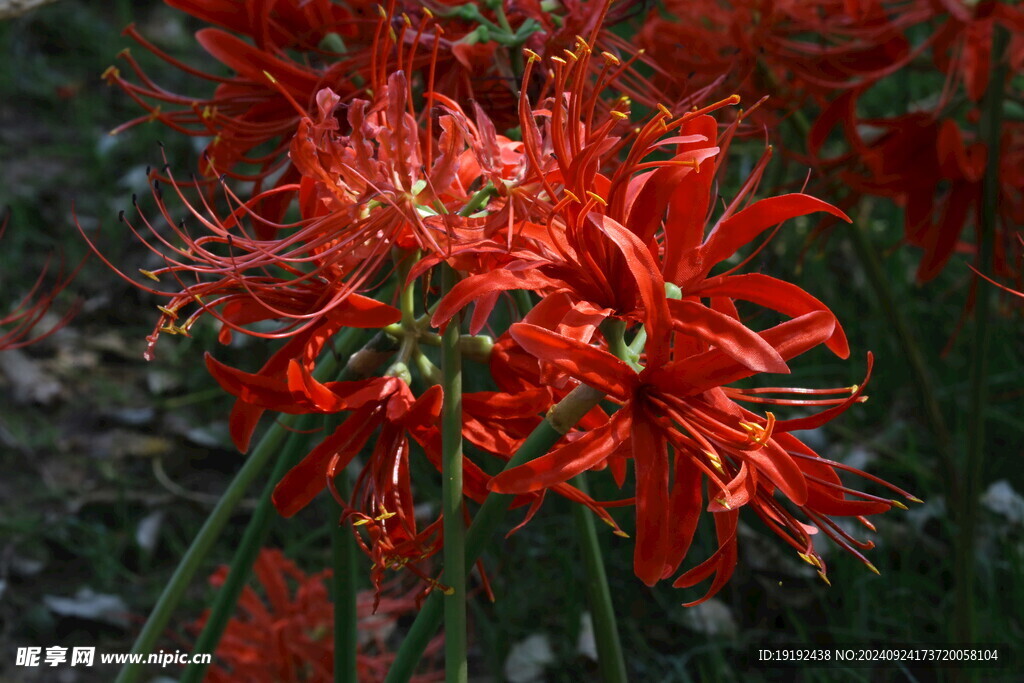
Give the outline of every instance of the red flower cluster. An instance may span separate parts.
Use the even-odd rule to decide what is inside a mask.
[[[677,577],[674,585],[691,586],[713,576],[705,600],[726,584],[738,557],[736,534],[739,510],[747,506],[825,577],[825,566],[812,541],[819,531],[858,557],[872,544],[855,539],[831,518],[850,515],[872,530],[868,517],[901,503],[846,487],[838,472],[862,475],[912,500],[904,491],[816,454],[791,433],[822,425],[862,399],[863,386],[838,389],[758,389],[733,385],[762,373],[788,373],[790,360],[822,344],[843,359],[850,353],[839,322],[824,304],[794,284],[740,269],[784,221],[820,211],[846,220],[832,205],[799,192],[754,201],[768,154],[721,213],[715,209],[714,181],[743,115],[724,128],[709,114],[737,103],[735,96],[681,114],[661,105],[638,121],[631,112],[638,75],[592,5],[565,2],[566,16],[545,18],[535,4],[491,5],[486,16],[464,16],[467,8],[398,14],[394,3],[378,18],[316,13],[321,3],[243,3],[273,10],[236,18],[238,2],[225,2],[216,22],[255,37],[236,79],[219,85],[218,115],[202,118],[202,105],[156,116],[169,123],[209,121],[223,140],[234,133],[233,160],[290,129],[287,170],[274,187],[244,200],[224,181],[223,197],[186,205],[199,232],[182,223],[174,229],[177,245],[148,223],[150,245],[168,264],[146,276],[176,283],[166,297],[158,332],[184,333],[205,313],[221,322],[224,342],[234,332],[288,339],[258,372],[246,373],[208,358],[209,371],[237,399],[231,422],[233,438],[244,452],[263,412],[347,415],[278,485],[273,499],[283,515],[296,514],[326,487],[333,491],[374,565],[374,582],[381,587],[385,569],[414,568],[443,544],[440,517],[427,521],[416,503],[415,459],[440,467],[442,393],[430,348],[461,311],[472,307],[464,355],[486,361],[495,389],[462,396],[465,496],[480,503],[490,492],[511,493],[531,518],[549,490],[590,508],[623,536],[607,507],[636,507],[635,571],[649,585],[680,571],[703,512],[714,520],[719,550]],[[476,50],[491,24],[499,27],[495,61],[525,59],[513,113],[496,111],[500,99],[468,102],[446,61]],[[314,377],[316,362],[333,337],[345,327],[375,328],[393,342],[384,374],[328,381]],[[593,397],[553,451],[493,477],[491,464],[508,461],[555,404],[575,401],[583,384]],[[572,486],[572,476],[605,468],[627,493],[623,501],[595,501]],[[785,420],[749,409],[764,404],[823,408],[814,415]],[[456,269],[462,280],[441,298],[431,280],[440,263]],[[286,225],[268,200],[295,196],[302,217]],[[496,339],[507,299],[516,299],[523,318]],[[334,490],[334,477],[347,467],[360,471],[350,496]],[[345,22],[359,22],[374,42],[356,51]],[[764,308],[768,327],[753,329],[743,306]],[[345,55],[322,52],[329,34],[345,38]],[[390,278],[400,290],[387,304],[372,298]],[[238,53],[215,49],[224,32],[202,37],[226,61]],[[510,49],[524,43],[544,46],[544,54]],[[499,117],[513,118],[518,129],[499,132]],[[282,66],[305,49],[309,64]],[[555,50],[568,26],[581,33]],[[507,32],[533,31],[506,46]],[[333,64],[303,80],[318,60]],[[131,93],[158,98],[118,80]],[[738,254],[751,242],[759,245],[743,259]],[[298,31],[298,20],[316,24]]]
[[[245,587],[239,600],[239,613],[228,622],[215,655],[216,663],[210,668],[205,680],[211,683],[228,683],[241,680],[322,683],[333,681],[333,606],[324,583],[331,575],[330,569],[308,576],[278,550],[262,549],[254,565],[254,573],[262,589],[262,596],[249,586]],[[416,601],[413,593],[377,600],[370,590],[356,596],[359,634],[357,666],[360,681],[383,681],[394,658],[388,640],[398,618],[416,611]],[[227,577],[228,567],[223,566],[209,578],[214,589],[222,586]],[[420,683],[443,680],[443,672],[430,672],[415,676],[410,680]],[[426,652],[428,659],[442,647],[443,637],[439,636],[432,641]],[[205,616],[193,624],[194,630],[201,631],[207,620]]]
[[[812,161],[824,168],[823,176],[839,181],[829,192],[845,186],[856,196],[871,195],[891,198],[904,208],[905,241],[924,250],[916,278],[921,282],[936,277],[956,251],[973,252],[975,243],[962,237],[967,226],[980,226],[981,188],[990,141],[980,140],[974,132],[979,116],[975,108],[989,88],[1013,90],[1011,81],[990,82],[998,64],[1006,64],[1011,75],[1024,67],[1024,11],[1010,4],[992,1],[942,0],[711,0],[668,4],[671,12],[652,11],[640,38],[656,62],[670,60],[686,78],[658,83],[686,104],[696,95],[736,92],[756,98],[767,92],[772,95],[760,108],[760,121],[771,126],[783,118],[798,123]],[[1024,126],[1018,121],[1006,123],[1000,141],[997,272],[1010,277],[1019,258],[1012,228],[1024,219],[1024,180],[1020,173],[1024,144]],[[916,79],[931,70],[939,97],[906,104],[888,116],[864,116],[857,108],[862,95],[879,85],[891,86],[913,69]],[[997,27],[1010,37],[1000,54],[992,54]],[[844,138],[838,154],[829,136],[838,126]],[[815,109],[820,113],[809,122],[804,116]]]

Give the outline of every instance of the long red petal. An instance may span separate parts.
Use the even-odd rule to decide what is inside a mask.
[[[551,363],[572,377],[607,394],[623,399],[627,398],[638,380],[638,376],[628,365],[611,354],[599,348],[527,323],[516,323],[508,330],[518,344],[529,353],[540,359]]]
[[[675,329],[696,337],[707,343],[720,349],[729,356],[751,370],[759,372],[790,373],[787,364],[774,348],[760,336],[735,319],[692,301],[669,300],[669,308]]]
[[[625,408],[616,413],[604,426],[586,433],[581,437],[549,453],[517,467],[504,471],[492,479],[490,489],[498,493],[519,494],[541,490],[567,481],[573,477],[603,462],[628,435],[631,421],[629,408]]]

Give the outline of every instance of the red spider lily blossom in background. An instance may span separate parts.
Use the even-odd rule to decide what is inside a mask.
[[[827,188],[833,196],[841,186],[845,207],[866,194],[891,198],[905,209],[905,242],[924,251],[916,279],[923,282],[936,277],[957,250],[970,254],[975,241],[964,237],[965,230],[979,224],[980,189],[987,151],[985,143],[972,137],[977,112],[963,116],[964,103],[979,102],[988,88],[1011,88],[1010,82],[990,83],[1000,61],[1016,74],[1024,63],[1024,10],[1004,2],[955,0],[897,0],[782,2],[755,0],[712,1],[680,4],[677,12],[651,11],[639,38],[655,60],[681,65],[675,72],[684,76],[670,88],[663,79],[655,82],[688,106],[696,98],[714,97],[737,91],[747,100],[771,94],[752,119],[772,127],[785,118],[797,123],[813,163],[821,167],[825,178],[843,177],[845,185]],[[926,68],[928,57],[944,82],[938,97],[912,104],[914,109],[883,117],[859,115],[858,102],[875,84],[911,68]],[[1014,277],[1011,266],[1017,262],[1012,234],[1022,212],[1018,135],[1013,124],[1005,127],[1001,146],[1007,152],[1001,164],[996,268],[1003,277]],[[830,133],[838,126],[844,135],[845,154],[822,155]],[[1010,34],[1004,53],[992,54],[996,26]],[[803,149],[789,150],[803,161]],[[744,132],[760,132],[745,126]]]
[[[277,549],[262,549],[254,565],[254,573],[262,590],[262,595],[248,585],[242,590],[237,614],[228,623],[215,655],[216,663],[210,668],[205,680],[216,683],[244,680],[325,683],[333,680],[333,607],[324,582],[331,577],[331,569],[308,576]],[[356,597],[359,635],[357,665],[360,681],[383,681],[394,657],[390,650],[389,636],[399,618],[416,610],[414,593],[395,595],[389,595],[375,602],[374,594],[366,590]],[[428,646],[425,656],[429,662],[443,645],[443,636],[437,636]],[[218,589],[226,579],[228,569],[225,565],[210,577],[210,584]],[[432,671],[412,677],[418,683],[443,680],[443,673]],[[205,616],[192,625],[197,632],[206,622]]]
[[[387,3],[280,0],[216,0],[209,2],[166,0],[167,4],[219,28],[202,28],[194,36],[203,49],[235,74],[227,79],[195,69],[163,52],[131,26],[124,31],[140,45],[191,76],[217,85],[212,96],[178,95],[158,85],[142,69],[127,49],[120,54],[132,77],[111,66],[103,77],[126,93],[148,113],[117,127],[114,134],[146,121],[158,120],[176,132],[213,139],[206,147],[201,172],[210,176],[225,172],[237,178],[262,180],[289,164],[284,153],[303,113],[316,111],[315,97],[322,88],[330,88],[347,104],[353,97],[373,95],[382,87],[388,70],[404,70],[408,79],[430,83],[430,89],[464,101],[472,100],[504,124],[515,110],[515,77],[511,65],[522,45],[541,53],[557,54],[574,43],[578,35],[593,36],[602,50],[629,51],[630,46],[606,28],[629,15],[631,3],[624,3],[608,14],[608,3],[563,2],[558,16],[534,3],[502,3],[497,7],[466,4],[456,6],[391,0]],[[637,101],[653,104],[656,100],[649,85],[631,69],[624,67],[616,77]],[[266,215],[279,220],[285,204],[267,200]],[[298,175],[290,166],[280,177],[276,186],[294,182]],[[256,171],[241,170],[241,164],[255,165]]]
[[[78,310],[78,303],[74,304],[60,319],[40,330],[41,323],[57,298],[73,280],[84,264],[84,260],[69,273],[65,273],[63,259],[58,268],[55,284],[48,287],[44,284],[50,267],[49,257],[28,292],[7,311],[0,311],[0,351],[18,349],[42,341],[62,328],[74,317]],[[0,222],[0,241],[6,232],[11,215],[7,213]]]
[[[906,65],[916,53],[902,31],[930,16],[924,4],[918,0],[898,0],[894,2],[850,2],[846,0],[783,1],[769,0],[701,0],[695,3],[668,1],[666,13],[659,9],[652,10],[639,36],[640,42],[658,63],[674,64],[671,87],[662,80],[655,81],[684,101],[736,91],[752,102],[767,94],[772,95],[761,113],[771,113],[774,121],[809,102],[822,102],[847,89],[866,85]]]

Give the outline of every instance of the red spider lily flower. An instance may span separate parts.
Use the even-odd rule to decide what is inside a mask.
[[[324,582],[331,577],[331,569],[308,576],[278,550],[262,549],[254,565],[254,572],[262,591],[262,596],[250,586],[245,586],[239,600],[238,614],[229,620],[216,653],[217,663],[210,667],[206,680],[212,683],[226,683],[237,680],[325,683],[333,680],[333,608]],[[360,637],[357,646],[357,669],[360,681],[383,681],[395,656],[388,650],[388,637],[399,618],[416,610],[416,601],[413,593],[380,599],[375,610],[373,593],[365,591],[357,595],[357,612]],[[428,663],[443,645],[443,635],[431,640],[425,652]],[[209,578],[214,589],[222,586],[229,570],[225,565]],[[443,672],[429,671],[411,678],[421,683],[443,679]],[[197,631],[202,630],[206,620],[205,616],[191,626]]]
[[[117,85],[149,113],[114,129],[114,134],[148,120],[158,120],[177,132],[214,138],[207,148],[202,171],[231,172],[239,162],[260,164],[262,177],[274,170],[299,120],[291,101],[310,102],[316,91],[328,84],[351,93],[359,90],[353,76],[368,66],[361,50],[339,56],[319,47],[328,34],[351,39],[365,34],[363,22],[374,23],[329,0],[261,2],[253,0],[223,0],[212,2],[167,1],[170,6],[253,39],[255,46],[221,29],[208,28],[198,31],[195,38],[208,53],[237,74],[232,78],[222,78],[198,71],[170,57],[140,35],[133,25],[125,32],[151,52],[198,79],[219,84],[214,95],[206,99],[174,94],[160,87],[148,77],[127,50],[120,54],[140,83],[130,81],[113,66],[104,74],[109,83]],[[276,138],[277,148],[261,157],[248,158],[250,152]],[[314,64],[300,62],[288,55],[293,49],[312,55]],[[336,61],[332,67],[314,65],[329,58]],[[175,107],[164,112],[163,105]]]
[[[971,138],[954,120],[923,112],[882,119],[852,119],[844,125],[855,156],[867,171],[849,168],[843,172],[843,180],[857,192],[893,198],[905,207],[904,229],[906,242],[925,250],[916,275],[922,283],[937,276],[957,250],[972,253],[974,247],[962,241],[964,229],[980,224],[981,193],[988,151],[984,143]],[[1024,152],[1024,125],[1010,124],[1003,128],[1000,161],[1000,190],[997,205],[997,231],[996,268],[1000,274],[1012,275],[1018,245],[1013,241],[1010,226],[1016,225],[1024,215],[1024,197],[1020,194],[1021,173],[1019,163]],[[877,131],[873,139],[861,131]],[[840,159],[830,163],[846,165],[848,160]]]
[[[386,569],[409,568],[430,583],[434,582],[415,566],[440,550],[441,518],[420,529],[417,519],[410,475],[410,437],[428,451],[439,445],[437,423],[441,407],[441,387],[435,386],[417,399],[402,380],[392,377],[323,384],[315,380],[301,362],[290,361],[284,384],[230,368],[207,356],[207,367],[223,388],[248,404],[283,412],[334,414],[352,411],[344,420],[283,477],[274,490],[273,502],[282,516],[291,517],[310,503],[324,488],[330,488],[344,509],[342,520],[351,518],[355,526],[365,528],[371,541],[367,543],[356,533],[364,550],[374,561],[372,578],[379,591]],[[360,453],[379,429],[372,451],[366,458],[350,499],[342,498],[334,487],[334,479]],[[486,491],[486,476],[467,459],[470,485]],[[430,459],[440,465],[440,457]],[[483,480],[475,482],[474,473]]]
[[[182,188],[168,171],[169,187],[176,193],[203,234],[195,237],[182,219],[175,223],[164,200],[163,184],[154,179],[153,192],[160,211],[173,233],[169,239],[140,212],[145,233],[121,212],[118,217],[140,241],[167,263],[162,269],[139,271],[149,280],[177,285],[177,291],[167,291],[137,282],[112,264],[80,227],[78,231],[101,260],[127,282],[154,295],[167,299],[154,332],[148,338],[147,360],[151,355],[161,333],[188,335],[193,324],[205,313],[222,322],[221,342],[228,343],[232,331],[264,338],[300,338],[288,347],[291,357],[303,356],[311,364],[331,334],[344,327],[377,328],[399,320],[400,314],[392,307],[360,295],[337,280],[339,265],[355,269],[362,261],[350,255],[333,256],[348,246],[318,232],[304,237],[289,234],[278,240],[263,240],[254,235],[262,225],[280,228],[304,226],[304,221],[290,227],[272,223],[252,209],[265,197],[292,187],[260,193],[245,203],[225,185],[225,197],[234,208],[222,218],[205,198],[198,207],[189,202]],[[248,326],[267,320],[283,321],[276,331],[257,331]],[[288,359],[271,362],[266,372],[283,372]],[[301,350],[303,345],[310,345],[304,355]]]
[[[737,93],[755,100],[768,91],[773,96],[761,111],[773,110],[780,116],[786,116],[809,98],[831,99],[835,92],[871,83],[907,64],[924,46],[912,49],[902,30],[931,16],[923,2],[851,2],[847,0],[816,0],[812,2],[780,2],[773,0],[702,0],[698,2],[668,2],[667,11],[652,10],[639,36],[639,42],[658,62],[674,65],[675,90],[689,102],[724,93]],[[664,76],[655,82],[668,89]]]
[[[858,549],[871,546],[854,540],[828,517],[836,515],[861,517],[888,510],[895,502],[844,487],[834,470],[850,468],[822,459],[788,432],[822,425],[859,400],[864,386],[847,391],[850,397],[808,401],[813,405],[832,405],[817,416],[778,422],[771,413],[764,419],[737,406],[735,400],[800,404],[801,399],[764,399],[759,393],[721,387],[756,373],[756,349],[742,355],[725,351],[730,342],[723,339],[718,347],[681,355],[678,341],[672,361],[644,366],[640,373],[602,349],[527,323],[512,326],[512,335],[528,352],[623,404],[606,424],[526,464],[502,473],[491,481],[492,490],[505,493],[524,493],[555,485],[612,458],[633,458],[636,470],[637,537],[633,564],[638,577],[650,586],[674,574],[685,557],[703,507],[702,482],[706,477],[710,511],[714,516],[720,548],[711,558],[678,577],[675,586],[691,586],[715,574],[712,586],[700,602],[711,597],[726,583],[736,562],[736,528],[738,509],[747,504],[824,576],[826,567],[814,547],[810,529],[772,495],[777,491],[786,497],[804,518],[870,566]],[[758,334],[766,346],[785,361],[833,337],[834,319],[823,311],[813,311]],[[672,350],[649,350],[650,357],[668,359]],[[647,346],[668,346],[667,338]],[[887,484],[893,490],[915,501],[910,495]]]
[[[735,102],[730,99],[674,119],[667,110],[660,111],[634,133],[624,160],[610,174],[601,173],[622,143],[612,132],[629,115],[615,108],[603,120],[592,117],[589,96],[578,84],[585,78],[590,55],[583,43],[572,64],[554,70],[555,99],[541,111],[550,121],[543,145],[532,111],[521,102],[524,147],[532,168],[520,188],[539,175],[538,191],[562,199],[549,205],[543,225],[525,226],[515,242],[517,247],[499,270],[477,272],[456,285],[438,307],[431,322],[439,326],[472,301],[478,304],[470,331],[478,330],[500,291],[525,288],[545,295],[566,291],[582,305],[590,306],[588,335],[608,315],[629,321],[643,320],[652,338],[666,333],[670,318],[665,300],[666,282],[678,287],[686,296],[725,296],[752,301],[791,316],[828,308],[800,289],[765,276],[730,277],[730,272],[710,277],[711,270],[761,233],[791,218],[822,210],[846,220],[840,210],[805,194],[789,194],[743,205],[755,189],[767,158],[763,159],[740,192],[704,237],[713,181],[720,158],[715,120],[703,113]],[[838,325],[828,346],[844,357],[849,351]],[[722,314],[700,308],[700,324],[724,325]],[[649,154],[663,148],[674,149],[674,157],[664,161],[648,161]],[[473,253],[479,245],[463,245],[460,249]],[[572,308],[574,318],[582,311]]]
[[[407,567],[433,585],[433,581],[415,566],[440,550],[440,517],[422,529],[418,529],[409,474],[410,438],[419,445],[430,463],[441,472],[441,440],[437,423],[441,407],[441,390],[437,384],[417,399],[402,380],[392,377],[346,382],[320,383],[313,378],[305,364],[291,360],[284,384],[259,374],[245,373],[224,365],[207,356],[207,368],[224,389],[255,410],[273,409],[281,412],[336,414],[351,410],[351,414],[277,484],[273,500],[281,515],[290,517],[310,503],[325,488],[330,489],[345,510],[343,517],[366,531],[371,542],[360,541],[364,550],[374,561],[374,585],[381,586],[385,570]],[[514,396],[491,393],[464,396],[466,438],[473,444],[507,460],[537,422],[536,413],[550,404],[545,392]],[[376,433],[374,444],[349,499],[343,499],[334,487],[334,478],[358,456]],[[490,478],[473,460],[463,458],[465,495],[481,504],[486,497]],[[619,530],[605,508],[619,503],[600,503],[567,485],[554,487],[555,492],[590,508],[615,530]],[[232,427],[245,428],[246,432],[233,434],[236,442],[248,443],[254,422],[232,421]],[[531,517],[543,496],[532,495],[515,502],[517,506],[531,503]]]
[[[996,26],[1002,26],[1012,34],[1012,44],[1006,56],[1015,72],[1024,66],[1024,10],[1007,3],[989,1],[973,2],[962,0],[931,0],[935,20],[945,20],[934,33],[933,57],[937,67],[952,79],[947,85],[947,90],[955,89],[957,82],[962,82],[967,94],[972,101],[979,102],[988,88],[990,78],[995,66],[992,53],[993,31]]]
[[[65,275],[63,260],[58,269],[55,284],[48,288],[43,287],[51,264],[48,258],[30,289],[9,312],[0,314],[0,351],[18,349],[42,341],[62,328],[74,317],[78,309],[78,303],[74,304],[62,317],[43,331],[36,330],[60,294],[73,280],[84,264],[84,260],[69,273]],[[0,223],[0,239],[2,239],[9,224],[10,214],[6,213]]]

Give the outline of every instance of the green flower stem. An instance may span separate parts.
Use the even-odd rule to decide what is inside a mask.
[[[295,420],[295,416],[288,415],[271,427],[253,452],[246,460],[189,547],[164,590],[131,649],[133,654],[149,655],[153,649],[184,593],[192,577],[202,564],[230,516],[250,485],[272,457],[277,454]],[[140,663],[128,663],[121,670],[115,683],[133,683],[141,677],[146,666]]]
[[[968,446],[961,469],[962,486],[957,517],[956,567],[955,636],[961,642],[975,642],[975,534],[977,523],[978,500],[984,473],[986,412],[988,400],[990,328],[989,322],[996,290],[985,283],[979,283],[976,295],[968,412]],[[1000,187],[1000,168],[1001,134],[1007,72],[1005,55],[1008,38],[1006,30],[998,25],[993,30],[992,58],[997,67],[993,69],[982,106],[981,137],[986,143],[988,154],[982,190],[977,268],[983,273],[990,274],[993,270],[997,215]]]
[[[467,647],[466,569],[465,527],[463,502],[462,435],[462,373],[460,344],[460,315],[456,315],[448,323],[443,333],[442,356],[443,389],[442,440],[442,499],[444,551],[444,581],[446,586],[444,602],[446,683],[464,683],[468,680]],[[443,290],[446,294],[455,285],[458,275],[452,268],[446,265],[443,269]]]
[[[586,577],[586,587],[593,620],[599,667],[603,683],[625,683],[627,679],[625,661],[619,636],[617,623],[597,532],[593,516],[584,505],[573,505],[574,520],[582,545]],[[573,485],[585,494],[590,494],[585,472],[574,477]]]
[[[546,418],[536,427],[516,453],[505,466],[506,470],[544,455],[559,439],[603,398],[605,394],[582,384],[571,392],[550,410]],[[410,679],[427,645],[440,625],[443,611],[442,598],[438,591],[433,591],[424,603],[399,650],[384,683],[403,683]],[[498,529],[514,495],[491,493],[476,514],[466,536],[465,566],[467,573]],[[447,582],[447,576],[442,576],[442,580]]]
[[[273,456],[278,453],[297,422],[299,416],[285,415],[270,427],[250,456],[246,460],[203,525],[176,569],[133,645],[132,654],[150,654],[182,597],[195,572],[199,569],[235,508],[251,484]],[[141,663],[127,663],[119,673],[115,683],[134,683],[142,676],[145,665]],[[346,366],[346,372],[359,366],[358,358],[362,353],[376,356],[384,352],[378,349],[383,343],[379,334],[366,347],[351,356]],[[315,373],[321,378],[334,376],[337,372],[338,364],[335,354],[327,354]],[[342,342],[348,339],[358,340],[361,331],[351,331],[351,337],[343,335]]]
[[[591,512],[581,505],[575,505],[573,509],[574,520],[582,548],[586,578],[586,590],[593,620],[599,667],[603,683],[624,683],[627,679],[625,663],[613,604],[596,527]],[[612,354],[629,363],[633,353],[624,340],[626,324],[621,320],[607,319],[601,327]],[[581,492],[589,495],[586,473],[581,473],[574,478],[573,483]],[[631,363],[635,370],[639,369],[635,363]]]
[[[334,683],[350,683],[358,680],[357,654],[358,650],[358,616],[357,609],[359,552],[349,519],[342,523],[334,523],[331,535],[332,563],[334,570],[331,582],[334,602]],[[341,471],[336,479],[336,486],[341,496],[348,496],[351,489],[347,472]],[[343,509],[332,499],[331,510],[339,515]]]
[[[203,629],[193,649],[199,653],[214,653],[230,618],[234,614],[237,601],[249,577],[252,568],[269,530],[273,512],[272,494],[276,483],[299,458],[305,451],[308,434],[301,434],[314,426],[315,415],[302,415],[296,422],[296,433],[291,434],[280,456],[275,463],[272,473],[264,489],[257,507],[242,537],[226,578],[216,597]],[[208,664],[193,663],[187,666],[179,683],[199,683],[206,671]]]

